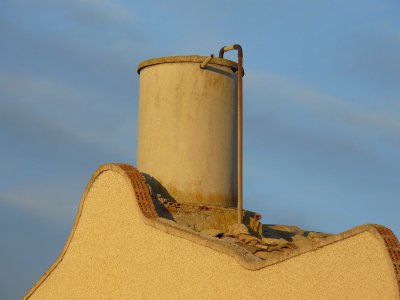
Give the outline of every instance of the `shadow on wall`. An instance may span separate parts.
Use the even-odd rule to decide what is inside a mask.
[[[236,73],[231,73],[214,67],[210,66],[205,66],[207,67],[203,69],[206,70],[214,72],[228,77],[232,79],[235,79],[236,75]],[[231,70],[234,72],[235,72],[235,70]]]
[[[166,188],[156,179],[152,176],[148,174],[144,173],[140,173],[145,177],[146,182],[150,187],[150,192],[156,211],[159,216],[170,220],[174,220],[173,216],[169,211],[165,209],[165,207],[162,202],[161,204],[160,198],[163,199],[167,200],[171,202],[177,202],[170,194]]]
[[[262,232],[264,237],[268,238],[279,239],[281,238],[287,240],[285,241],[292,242],[293,240],[293,238],[291,238],[297,234],[294,232],[293,232],[272,228],[273,224],[263,224],[262,227]]]
[[[141,173],[144,177],[146,181],[150,186],[151,187],[151,191],[150,191],[152,195],[159,195],[163,198],[169,201],[176,202],[176,200],[172,197],[168,191],[157,179],[150,175],[146,173]]]

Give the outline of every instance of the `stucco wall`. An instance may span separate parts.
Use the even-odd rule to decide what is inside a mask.
[[[381,241],[368,231],[292,258],[280,263],[254,271],[245,269],[230,256],[187,240],[166,233],[145,224],[129,181],[123,174],[110,170],[100,174],[89,189],[80,212],[80,217],[66,252],[58,264],[32,292],[31,299],[99,299],[103,298],[122,299],[252,299],[398,299],[398,292],[393,270]]]

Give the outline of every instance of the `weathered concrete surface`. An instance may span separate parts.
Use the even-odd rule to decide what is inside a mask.
[[[219,299],[252,299],[256,298],[271,299],[399,299],[398,288],[392,262],[387,253],[385,243],[373,233],[365,231],[348,237],[322,247],[254,271],[244,268],[228,255],[187,239],[166,233],[166,225],[153,222],[146,222],[139,208],[133,187],[128,175],[110,164],[101,168],[91,180],[85,193],[71,234],[61,255],[49,270],[37,283],[26,296],[33,299]]]
[[[140,71],[139,131],[137,160],[139,169],[143,172],[149,174],[165,188],[164,193],[183,203],[198,203],[228,207],[236,205],[237,175],[237,136],[236,120],[237,116],[236,76],[231,67],[218,65],[211,62],[206,69],[200,69],[200,63],[193,62],[190,56],[186,59],[190,62],[182,62],[181,56],[179,62],[159,63],[144,67]]]

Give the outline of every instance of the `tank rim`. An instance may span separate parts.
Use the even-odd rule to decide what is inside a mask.
[[[188,56],[169,56],[154,58],[147,60],[142,61],[137,67],[137,71],[139,75],[142,69],[147,67],[159,64],[168,63],[180,63],[184,62],[193,63],[202,63],[209,56],[190,55]],[[236,62],[226,59],[222,58],[214,57],[210,63],[211,64],[229,67],[231,68],[233,72],[237,72],[238,66]]]

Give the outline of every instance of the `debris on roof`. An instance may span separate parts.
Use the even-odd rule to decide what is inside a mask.
[[[296,226],[262,224],[260,221],[262,216],[255,212],[244,210],[243,224],[237,224],[237,209],[206,205],[199,205],[179,203],[174,200],[165,198],[160,194],[155,194],[149,186],[153,202],[159,217],[173,221],[178,225],[240,247],[246,250],[261,259],[265,259],[285,253],[303,246],[315,243],[331,235],[330,234],[313,231],[305,231]]]

